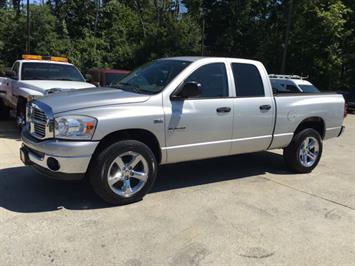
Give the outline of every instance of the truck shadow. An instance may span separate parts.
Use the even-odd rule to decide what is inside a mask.
[[[5,120],[0,121],[0,138],[12,139],[16,140],[20,140],[20,131],[18,127],[16,125],[14,120],[12,119],[11,119],[4,121]]]
[[[0,207],[15,212],[27,213],[53,211],[63,208],[74,210],[80,210],[112,207],[99,199],[94,193],[87,180],[71,182],[52,180],[42,176],[33,170],[27,167],[15,167],[15,168],[0,169]],[[286,169],[281,155],[269,152],[256,153],[229,157],[197,161],[164,166],[160,167],[158,176],[155,185],[150,193],[157,193],[168,190],[181,189],[189,187],[230,180],[234,180],[267,173],[280,174],[289,174]]]

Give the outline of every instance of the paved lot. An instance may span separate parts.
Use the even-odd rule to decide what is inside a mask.
[[[347,132],[342,138],[330,140],[325,143],[323,158],[315,171],[307,175],[295,175],[286,171],[280,151],[259,153],[162,167],[154,190],[139,203],[121,207],[111,207],[104,204],[95,196],[86,182],[62,182],[46,179],[30,169],[23,167],[18,158],[18,150],[20,143],[12,122],[0,122],[0,265],[15,264],[115,264],[136,265],[169,264],[173,265],[222,264],[232,264],[355,265],[355,114],[346,119]]]

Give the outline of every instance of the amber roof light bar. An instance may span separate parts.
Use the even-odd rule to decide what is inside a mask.
[[[38,55],[24,54],[23,56],[22,54],[22,59],[25,60],[44,60],[57,62],[61,62],[68,63],[68,58],[55,56],[46,56]]]

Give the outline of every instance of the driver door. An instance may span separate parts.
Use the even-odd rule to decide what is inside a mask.
[[[13,106],[16,106],[17,104],[17,97],[14,92],[15,92],[15,88],[16,90],[18,86],[18,81],[20,73],[19,72],[19,66],[20,66],[19,62],[16,62],[13,66],[11,70],[15,72],[16,74],[16,78],[8,78],[6,82],[6,90],[7,98]]]
[[[219,63],[212,63],[202,66],[193,72],[184,82],[197,82],[201,84],[202,88],[202,94],[200,97],[176,100],[171,100],[164,106],[165,114],[166,148],[168,163],[224,156],[229,154],[231,147],[231,143],[233,123],[233,99],[229,97],[229,89],[226,69],[224,61]]]

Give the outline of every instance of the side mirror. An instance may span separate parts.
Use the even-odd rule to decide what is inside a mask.
[[[13,79],[18,79],[16,72],[11,70],[8,70],[5,72],[6,76],[7,77]]]
[[[201,96],[202,92],[202,86],[200,83],[193,81],[189,82],[187,82],[183,84],[177,92],[172,95],[171,100],[180,100],[184,99],[197,97]]]
[[[85,74],[85,78],[87,82],[91,82],[92,80],[92,75],[90,74]]]

